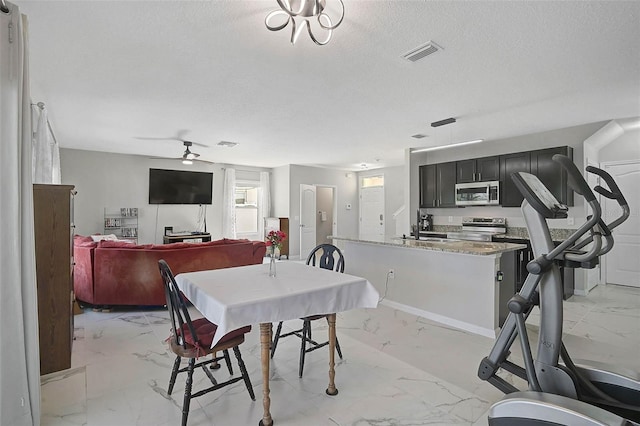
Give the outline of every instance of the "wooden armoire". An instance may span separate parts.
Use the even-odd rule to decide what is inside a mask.
[[[40,359],[40,371],[42,375],[70,368],[74,327],[73,314],[74,295],[73,290],[73,246],[72,242],[74,230],[73,219],[73,208],[74,186],[64,185],[34,184],[33,189],[37,287]]]

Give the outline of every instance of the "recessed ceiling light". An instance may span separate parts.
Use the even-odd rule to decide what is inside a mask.
[[[238,143],[227,141],[220,141],[217,145],[230,148],[236,146],[237,144]]]
[[[410,137],[417,139],[421,139],[427,137],[428,137],[428,135],[422,134],[415,134]]]

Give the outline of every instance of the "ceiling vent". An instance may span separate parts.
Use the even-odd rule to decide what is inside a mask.
[[[443,48],[431,41],[430,41],[425,44],[413,49],[402,56],[405,59],[412,62],[415,62],[442,49]]]
[[[221,141],[216,145],[230,148],[236,146],[237,144],[238,143],[227,141]]]
[[[427,135],[423,134],[414,134],[416,135],[412,135],[411,137],[417,139],[421,139],[427,137]]]

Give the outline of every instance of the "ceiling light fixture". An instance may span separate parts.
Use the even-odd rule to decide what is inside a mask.
[[[265,26],[271,31],[278,31],[285,28],[291,22],[292,27],[291,36],[291,43],[295,44],[300,34],[306,25],[309,36],[313,42],[319,45],[326,45],[331,39],[333,30],[340,25],[344,17],[344,4],[342,0],[336,0],[340,3],[341,13],[339,19],[335,25],[325,10],[326,4],[326,0],[276,0],[281,9],[270,12],[265,19]],[[327,36],[325,40],[318,40],[314,35],[308,18],[312,18],[316,17],[319,25],[322,29],[327,31]],[[285,22],[278,24],[272,24],[273,20],[276,16],[285,17]],[[298,27],[295,18],[301,18],[302,21]]]
[[[413,149],[410,153],[418,153],[438,150],[472,144],[479,143],[484,141],[484,139],[477,139],[475,140],[468,141],[452,144],[439,146],[426,148]]]
[[[186,159],[186,158],[182,160],[182,164],[187,165],[192,165],[193,163],[193,161],[189,159]]]
[[[449,124],[455,123],[456,121],[456,119],[452,117],[450,118],[449,118],[434,122],[431,123],[431,127],[437,127]]]

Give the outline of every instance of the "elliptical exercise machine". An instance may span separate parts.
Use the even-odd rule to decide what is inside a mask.
[[[570,358],[562,340],[563,311],[562,284],[558,266],[592,269],[598,264],[598,258],[611,250],[614,242],[611,230],[626,220],[630,212],[628,204],[612,177],[603,170],[590,166],[586,170],[597,175],[608,185],[609,190],[599,186],[594,188],[601,196],[616,200],[622,209],[622,214],[608,225],[601,218],[601,207],[591,189],[571,159],[560,154],[553,157],[567,172],[569,184],[576,193],[583,196],[592,213],[584,224],[562,243],[555,248],[546,219],[567,218],[568,207],[561,205],[536,176],[522,172],[512,173],[512,179],[525,198],[521,207],[531,241],[534,258],[527,266],[529,274],[520,292],[508,302],[509,314],[489,355],[481,361],[477,375],[508,395],[489,409],[489,424],[493,426],[516,425],[640,425],[640,375],[636,372],[615,372],[611,367],[584,361],[576,363]],[[535,304],[540,307],[540,324],[537,355],[533,357],[525,324],[526,320]],[[501,368],[528,382],[528,390],[523,392],[497,374]],[[518,336],[524,360],[524,368],[508,360],[510,348]]]

